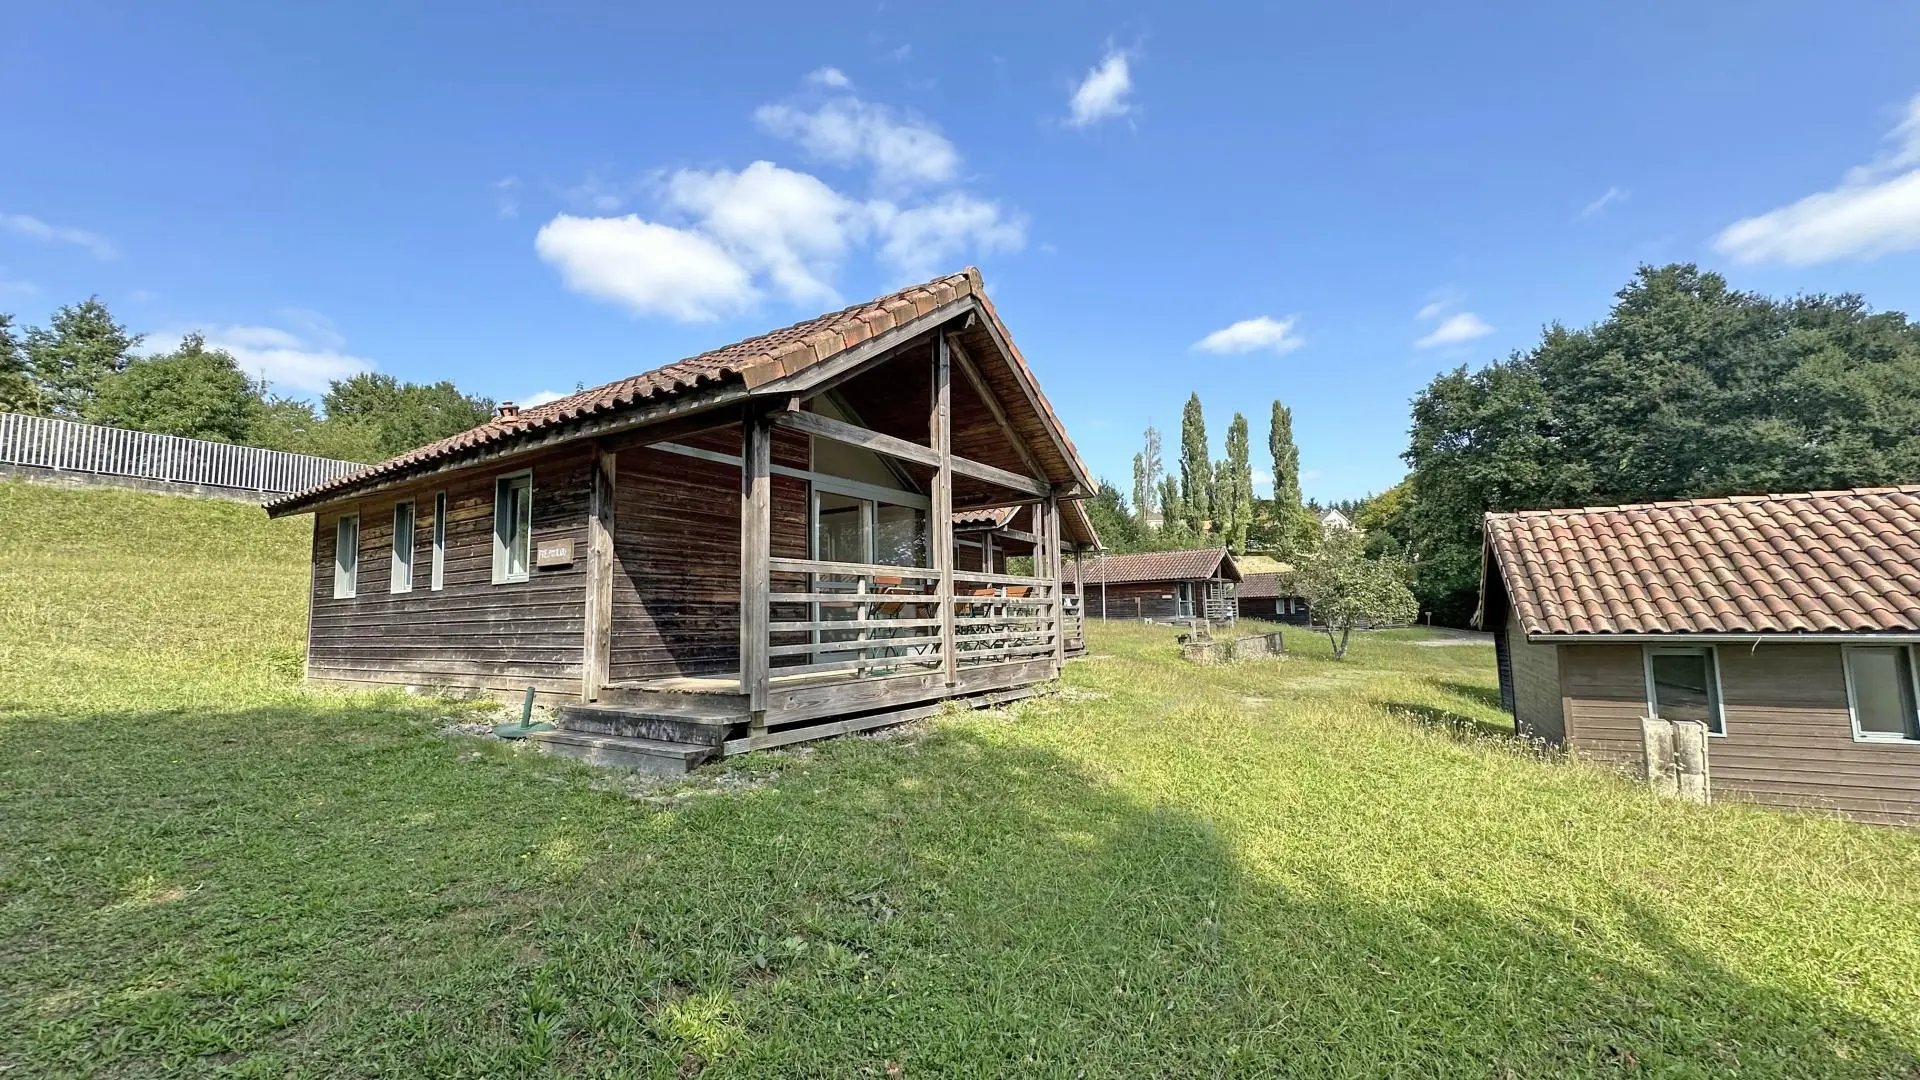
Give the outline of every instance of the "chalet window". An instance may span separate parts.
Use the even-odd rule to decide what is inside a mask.
[[[924,568],[930,566],[928,540],[928,511],[921,508],[883,503],[875,505],[875,529],[873,561],[881,564]]]
[[[1648,648],[1646,655],[1646,671],[1649,711],[1652,716],[1670,721],[1696,721],[1704,724],[1711,734],[1725,735],[1723,708],[1720,695],[1716,655],[1711,647],[1675,648]]]
[[[435,494],[433,514],[430,590],[441,591],[444,586],[445,563],[447,532],[447,496],[444,491]]]
[[[359,514],[348,514],[340,517],[336,524],[335,557],[333,591],[334,598],[351,598],[356,595],[359,539]]]
[[[1194,604],[1192,586],[1190,582],[1180,582],[1175,584],[1175,618],[1192,618],[1194,614]]]
[[[390,586],[389,593],[406,593],[412,590],[415,543],[415,503],[411,500],[397,502],[394,507]]]
[[[1920,716],[1916,716],[1916,690],[1912,652],[1908,646],[1851,646],[1844,649],[1847,683],[1855,737],[1864,740],[1920,740]]]
[[[528,581],[531,560],[531,521],[532,477],[530,471],[499,477],[496,483],[492,581],[496,583]]]

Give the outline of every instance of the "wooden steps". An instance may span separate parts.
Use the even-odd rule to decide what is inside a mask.
[[[745,716],[708,716],[668,713],[648,708],[606,704],[564,705],[557,712],[557,727],[564,731],[711,746],[721,745],[735,724],[745,724]]]
[[[531,733],[528,738],[544,752],[572,758],[589,764],[624,768],[660,775],[684,775],[720,752],[717,746],[561,730]]]
[[[556,715],[557,730],[528,736],[542,750],[599,765],[628,768],[664,775],[682,775],[711,759],[891,726],[934,715],[949,701],[962,708],[990,707],[1030,696],[1037,663],[991,668],[963,669],[959,688],[936,686],[937,675],[862,682],[858,696],[845,691],[816,704],[798,696],[782,703],[801,716],[784,722],[781,710],[770,710],[768,730],[752,731],[740,695],[651,691],[633,687],[611,687],[601,702],[561,706]],[[872,704],[848,714],[845,707],[870,694]]]

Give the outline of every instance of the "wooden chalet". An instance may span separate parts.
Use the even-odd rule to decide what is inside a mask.
[[[1295,595],[1290,585],[1290,570],[1255,573],[1243,573],[1243,579],[1235,590],[1237,612],[1242,617],[1295,625],[1307,625],[1310,621],[1309,607],[1305,598]]]
[[[562,710],[549,747],[592,759],[676,772],[713,756],[910,719],[956,697],[976,704],[1056,677],[1070,645],[1060,580],[1065,556],[1098,546],[1080,503],[1096,486],[972,269],[530,409],[504,405],[488,424],[268,504],[270,515],[315,515],[307,676],[323,683],[459,688],[510,695],[529,687]],[[1021,555],[1030,569],[1009,574],[1008,559]]]
[[[1494,633],[1502,699],[1521,733],[1567,745],[1577,755],[1641,772],[1667,758],[1656,743],[1662,723],[1700,725],[1698,771],[1713,799],[1731,796],[1772,804],[1825,808],[1868,821],[1920,824],[1920,486],[1488,514],[1478,624]]]
[[[1079,595],[1082,609],[1088,618],[1180,622],[1202,619],[1221,624],[1233,622],[1235,614],[1234,586],[1243,578],[1231,554],[1224,548],[1195,549],[1101,556],[1077,562],[1063,587],[1069,596]]]

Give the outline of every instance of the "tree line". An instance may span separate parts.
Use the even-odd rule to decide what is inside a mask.
[[[170,353],[137,355],[144,335],[130,333],[97,297],[59,308],[44,327],[17,329],[12,315],[0,312],[0,410],[110,425],[142,431],[295,452],[359,462],[376,462],[486,422],[496,405],[488,398],[463,393],[450,381],[419,385],[370,371],[332,382],[319,404],[274,393],[266,381],[250,377],[229,352],[209,345],[201,334],[190,334]]]
[[[1291,410],[1278,400],[1272,402],[1268,446],[1274,493],[1270,499],[1255,495],[1249,422],[1237,411],[1228,425],[1224,459],[1211,460],[1203,404],[1194,392],[1183,409],[1179,455],[1171,469],[1164,464],[1162,434],[1150,424],[1144,433],[1142,450],[1133,458],[1133,484],[1130,496],[1105,479],[1088,508],[1105,547],[1113,553],[1222,546],[1241,556],[1251,552],[1288,555],[1306,546],[1318,535],[1319,504],[1303,499],[1299,478],[1299,451],[1293,440]]]
[[[1485,512],[1648,502],[1743,494],[1865,487],[1920,482],[1920,327],[1898,311],[1875,312],[1858,295],[1809,295],[1780,299],[1732,289],[1723,277],[1688,263],[1638,269],[1602,321],[1579,330],[1550,324],[1534,347],[1473,371],[1463,366],[1438,376],[1413,400],[1407,479],[1364,509],[1373,527],[1409,553],[1419,600],[1438,620],[1462,624],[1476,605]]]

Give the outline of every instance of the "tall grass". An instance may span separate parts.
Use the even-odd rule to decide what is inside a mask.
[[[1059,691],[1007,711],[950,716],[907,733],[752,756],[638,800],[604,775],[495,744],[442,737],[431,715],[400,699],[307,695],[297,685],[306,533],[221,504],[0,486],[5,633],[0,722],[0,1076],[1314,1077],[1769,1076],[1913,1077],[1920,1068],[1920,836],[1737,805],[1685,806],[1511,739],[1495,701],[1489,648],[1416,646],[1417,631],[1367,635],[1338,663],[1318,638],[1289,633],[1287,658],[1212,669],[1185,665],[1164,629],[1099,625]],[[61,553],[13,531],[24,513],[42,539],[92,532]]]

